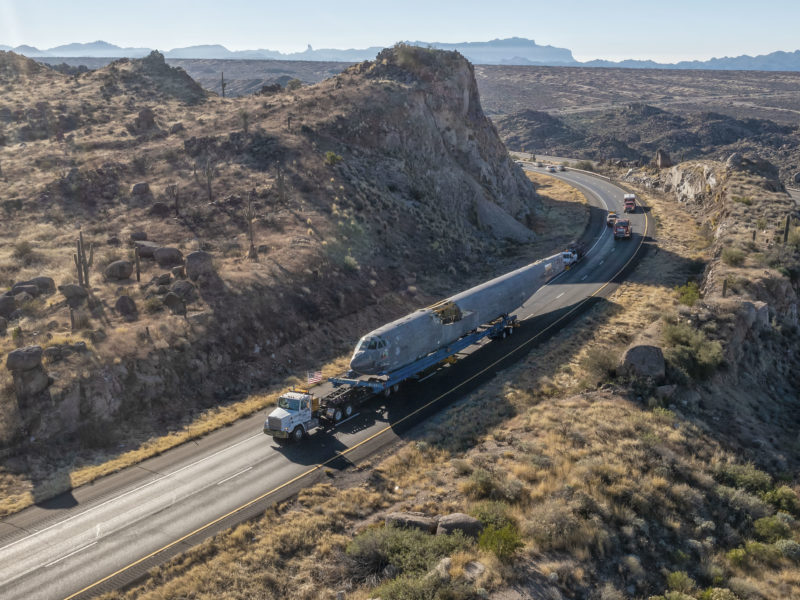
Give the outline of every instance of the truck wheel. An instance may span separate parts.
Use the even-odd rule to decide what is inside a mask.
[[[514,330],[513,327],[508,327],[507,330],[509,336],[511,336],[512,335]]]
[[[398,392],[400,388],[400,383],[396,384],[392,387],[392,391],[393,393],[397,393]]]
[[[507,332],[505,328],[502,331],[501,335],[500,333],[500,339],[505,339],[507,336]]]
[[[342,416],[342,411],[340,408],[336,408],[333,414],[333,418],[334,422],[338,422],[342,420],[343,414]]]
[[[389,397],[391,394],[391,388],[389,387],[387,387],[383,392],[384,397]]]
[[[292,440],[296,443],[302,441],[305,436],[305,432],[303,428],[298,425],[292,432]]]
[[[348,403],[344,405],[344,413],[345,417],[349,418],[353,413],[353,409],[354,411],[352,404]]]

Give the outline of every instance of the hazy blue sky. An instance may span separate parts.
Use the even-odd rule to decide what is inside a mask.
[[[613,0],[501,1],[371,0],[285,0],[281,1],[209,0],[103,0],[0,0],[0,45],[29,44],[43,49],[68,42],[88,42],[100,39],[122,46],[142,46],[165,50],[196,44],[222,44],[233,50],[264,48],[283,51],[300,51],[310,44],[316,48],[358,48],[389,45],[402,40],[450,42],[479,41],[516,36],[531,38],[540,44],[570,48],[578,60],[635,58],[674,61],[800,49],[800,0],[672,0],[667,2]]]

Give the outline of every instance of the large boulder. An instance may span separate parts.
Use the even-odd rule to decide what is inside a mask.
[[[137,249],[140,257],[143,258],[153,258],[155,251],[159,249],[162,246],[159,244],[151,241],[145,240],[138,240],[134,242],[135,249]]]
[[[150,188],[148,182],[138,182],[132,186],[131,193],[132,196],[138,196],[138,197],[150,195]]]
[[[8,318],[16,309],[16,302],[13,296],[9,295],[0,296],[0,317]]]
[[[146,241],[148,238],[147,233],[143,231],[135,231],[130,234],[129,238],[131,242],[142,241]]]
[[[395,512],[388,514],[385,518],[385,525],[390,526],[418,529],[432,534],[436,532],[437,528],[437,521],[433,518],[425,516],[421,513],[413,512]]]
[[[138,115],[134,123],[134,127],[137,131],[142,132],[155,128],[156,124],[154,111],[149,107],[145,107],[139,111]]]
[[[163,299],[163,304],[171,310],[173,314],[184,315],[186,314],[186,306],[183,300],[176,294],[172,292],[168,292]]]
[[[641,344],[629,347],[626,351],[618,368],[619,373],[652,379],[657,382],[664,379],[666,366],[662,348],[652,345]]]
[[[16,296],[23,293],[28,294],[32,298],[38,297],[40,293],[39,287],[33,284],[18,283],[13,286],[11,291],[11,295]]]
[[[86,289],[79,285],[75,284],[66,284],[58,287],[58,289],[65,297],[69,306],[75,308],[83,303],[88,298],[88,293]]]
[[[10,371],[27,371],[32,369],[41,364],[43,350],[41,346],[30,346],[14,350],[8,354],[6,365]]]
[[[483,525],[478,519],[462,513],[455,513],[439,517],[436,535],[448,535],[460,530],[466,535],[472,537],[478,537],[483,529]]]
[[[169,216],[171,214],[171,210],[169,206],[162,202],[155,202],[148,211],[148,215],[161,218]]]
[[[135,301],[130,296],[122,295],[117,300],[115,304],[115,309],[120,315],[129,320],[132,320],[136,318],[138,310]]]
[[[124,280],[130,278],[133,272],[133,265],[130,261],[124,260],[118,260],[109,264],[104,271],[105,277],[110,280]]]
[[[195,287],[193,284],[186,280],[179,279],[170,286],[170,291],[182,298],[186,303],[196,300],[197,296]]]
[[[210,275],[215,273],[213,263],[213,259],[212,255],[204,251],[196,251],[191,253],[186,257],[185,270],[188,278],[194,281],[205,275]]]
[[[177,248],[169,247],[161,247],[154,251],[153,256],[159,266],[166,268],[183,264],[184,260],[182,253]]]
[[[800,184],[800,172],[796,173],[795,173],[793,177],[793,182],[796,184]]]
[[[674,165],[669,155],[666,151],[662,149],[658,149],[656,153],[654,161],[658,169],[668,168]]]
[[[39,293],[44,294],[55,292],[56,288],[54,280],[51,277],[40,276],[39,277],[35,277],[27,281],[19,282],[13,287],[26,285],[27,286],[32,285],[38,288]]]

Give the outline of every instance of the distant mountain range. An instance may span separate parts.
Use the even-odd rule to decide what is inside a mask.
[[[600,60],[581,62],[575,60],[570,50],[551,46],[542,46],[529,39],[515,37],[484,42],[446,43],[406,42],[412,45],[458,51],[475,64],[602,67],[623,68],[800,71],[800,49],[793,52],[778,51],[764,55],[715,58],[705,61],[684,61],[676,63],[659,63],[647,60],[624,60],[619,62]],[[265,49],[232,51],[221,45],[198,45],[181,48],[177,48],[164,52],[165,58],[186,59],[261,59],[348,62],[359,62],[373,59],[382,48],[377,46],[363,49],[313,49],[310,45],[303,52],[287,53]],[[148,48],[124,48],[102,41],[89,43],[72,43],[43,50],[25,45],[14,47],[0,45],[0,50],[11,51],[33,58],[51,58],[55,57],[74,58],[82,57],[103,58],[138,58],[148,55],[152,50]]]

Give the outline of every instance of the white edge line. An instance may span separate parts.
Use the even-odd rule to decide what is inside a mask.
[[[88,544],[74,551],[51,562],[45,565],[45,568],[50,567],[64,560],[97,544],[97,541]]]
[[[53,524],[0,548],[0,552],[4,551],[22,542],[32,538],[52,529],[100,508],[108,504],[119,500],[127,496],[152,485],[185,470],[203,462],[219,454],[229,450],[250,440],[263,435],[263,433],[258,433],[196,461],[185,466],[175,471],[157,478],[127,492],[109,499],[84,511]],[[130,466],[140,466],[138,464]]]

